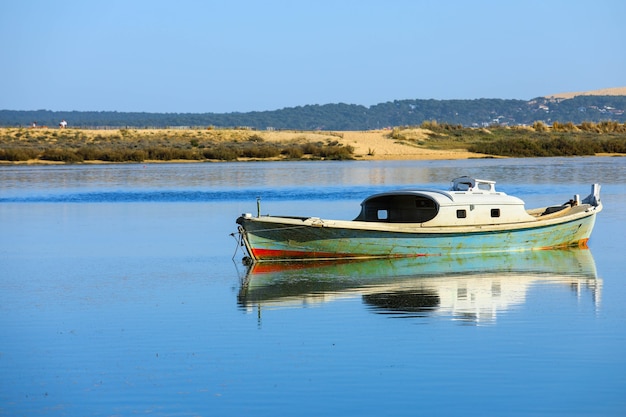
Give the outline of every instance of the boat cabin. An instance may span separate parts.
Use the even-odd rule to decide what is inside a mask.
[[[468,226],[513,223],[536,220],[536,218],[528,214],[524,206],[524,202],[518,198],[496,191],[495,182],[467,177],[462,177],[454,179],[448,191],[421,189],[396,191],[377,194],[366,198],[361,205],[361,212],[355,221],[394,223],[419,223],[425,226]]]

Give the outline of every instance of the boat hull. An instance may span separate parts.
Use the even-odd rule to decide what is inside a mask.
[[[313,218],[286,218],[266,216],[252,217],[241,217],[237,220],[244,245],[253,261],[278,261],[324,259],[345,259],[411,257],[475,253],[531,250],[577,246],[585,248],[594,225],[597,210],[593,208],[563,218],[509,225],[488,225],[477,227],[422,228],[418,225],[390,225],[386,224],[348,221],[332,221]]]

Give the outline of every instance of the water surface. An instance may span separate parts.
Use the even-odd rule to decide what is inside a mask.
[[[623,158],[551,158],[545,159],[384,162],[320,162],[66,166],[2,166],[0,174],[0,415],[303,415],[430,415],[507,415],[620,416],[626,414],[626,314],[623,246],[625,242],[626,162]],[[529,207],[565,202],[575,194],[587,195],[593,182],[601,182],[604,211],[599,214],[589,250],[551,251],[513,255],[443,259],[436,263],[421,260],[375,261],[288,268],[248,268],[239,261],[243,255],[233,235],[237,215],[256,211],[256,197],[261,197],[262,212],[349,219],[358,214],[360,201],[371,192],[428,185],[446,187],[452,178],[463,175],[496,180],[498,189],[523,198]]]

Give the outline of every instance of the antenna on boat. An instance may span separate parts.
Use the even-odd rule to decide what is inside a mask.
[[[256,201],[257,203],[257,217],[260,217],[261,209],[260,210],[261,197],[259,196]]]

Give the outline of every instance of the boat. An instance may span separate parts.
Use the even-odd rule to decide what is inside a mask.
[[[562,204],[527,210],[521,199],[496,190],[495,181],[485,180],[464,176],[452,180],[449,190],[427,189],[411,189],[377,193],[362,201],[360,214],[352,220],[336,220],[311,217],[261,215],[258,200],[256,217],[246,212],[236,219],[241,245],[245,247],[250,262],[355,259],[433,256],[473,253],[531,250],[572,247],[586,247],[594,225],[596,216],[602,209],[599,184],[592,184],[590,194],[582,200],[579,195]]]
[[[594,259],[589,249],[569,248],[538,251],[490,253],[411,258],[294,262],[264,262],[250,264],[241,280],[241,285],[237,298],[239,308],[248,313],[256,313],[260,320],[263,311],[290,308],[310,308],[345,300],[360,300],[371,312],[400,317],[446,317],[468,323],[494,323],[498,314],[519,307],[525,303],[531,289],[537,290],[548,287],[571,290],[579,302],[590,306],[595,312],[600,308],[602,281],[597,275]],[[555,303],[551,307],[558,309],[559,305]]]

